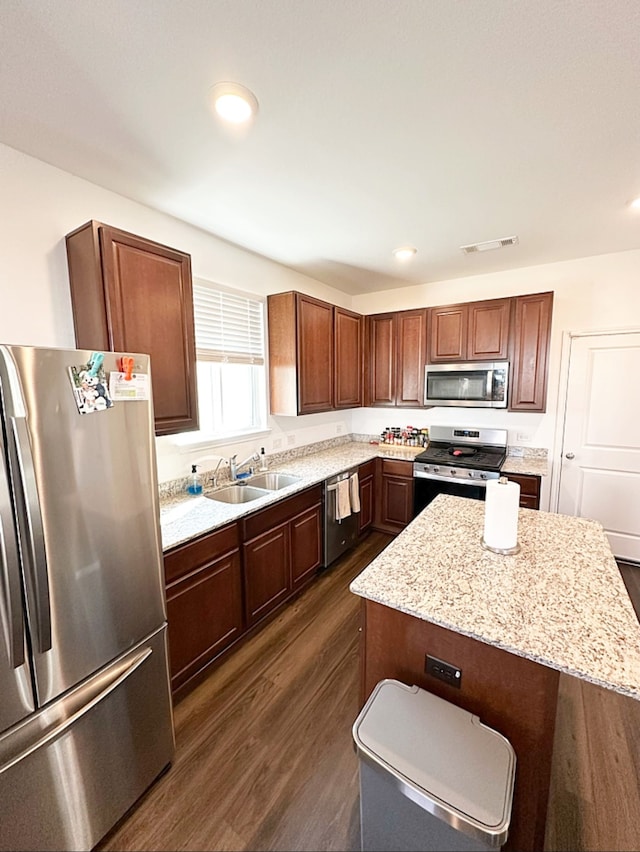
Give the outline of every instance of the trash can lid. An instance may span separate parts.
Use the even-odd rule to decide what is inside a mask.
[[[498,848],[506,841],[510,819],[516,759],[514,749],[504,736],[482,724],[478,717],[416,686],[410,687],[391,678],[378,683],[353,725],[353,735],[360,758],[388,771],[403,793],[421,807],[466,834]]]

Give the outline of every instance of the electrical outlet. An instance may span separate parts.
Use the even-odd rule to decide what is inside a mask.
[[[281,448],[282,446],[282,439],[280,438],[274,438],[272,444],[273,449],[276,450]]]
[[[529,443],[531,440],[531,433],[526,431],[517,431],[515,437],[516,443]]]
[[[294,446],[295,444],[295,434],[288,434],[287,437],[287,445],[290,446]]]
[[[336,434],[342,434],[343,430],[343,424],[339,423],[336,426]]]
[[[425,672],[430,675],[458,689],[461,687],[461,683],[462,671],[458,667],[428,655],[426,655],[425,664]]]

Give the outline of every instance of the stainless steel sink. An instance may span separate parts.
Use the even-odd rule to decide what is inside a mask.
[[[263,488],[271,491],[280,489],[296,483],[300,481],[301,477],[289,474],[274,472],[255,474],[251,479],[251,485],[259,488]]]
[[[242,484],[239,484],[226,487],[206,495],[210,499],[221,502],[233,504],[240,504],[256,500],[269,494],[269,490]]]

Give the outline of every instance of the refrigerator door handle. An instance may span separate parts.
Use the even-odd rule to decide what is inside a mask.
[[[60,736],[95,706],[105,699],[136,671],[152,654],[152,648],[147,646],[132,658],[115,665],[109,670],[83,686],[73,691],[70,695],[31,717],[18,730],[14,729],[8,737],[0,737],[0,775],[30,755]],[[5,744],[14,748],[3,749]]]
[[[36,637],[37,651],[44,653],[52,648],[51,632],[51,617],[48,574],[42,519],[27,426],[24,418],[11,417],[16,458],[22,484],[24,513],[24,531],[29,554],[32,584],[35,600],[36,622]]]
[[[4,603],[9,634],[8,649],[10,666],[15,669],[19,667],[25,663],[24,648],[24,629],[19,565],[16,541],[7,484],[0,481],[0,562],[1,586],[3,593],[0,603]]]

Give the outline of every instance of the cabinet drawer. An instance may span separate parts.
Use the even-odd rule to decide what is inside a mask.
[[[243,537],[245,541],[276,527],[321,501],[322,497],[322,485],[317,485],[280,502],[271,507],[260,511],[243,519]]]
[[[525,495],[521,493],[520,498],[519,505],[524,508],[539,509],[539,499],[533,496]]]
[[[392,476],[406,478],[413,478],[413,463],[408,461],[391,459],[382,459],[382,466],[381,468],[383,476]]]
[[[507,478],[511,481],[516,482],[520,485],[520,507],[539,509],[540,489],[540,477],[533,475],[523,475],[507,474]]]
[[[239,547],[239,532],[237,523],[233,523],[214,532],[188,542],[169,551],[164,554],[164,560],[165,578],[167,583],[201,566],[210,562],[228,552]]]
[[[358,471],[359,480],[361,481],[369,477],[374,475],[375,469],[375,461],[373,458],[372,460],[364,463],[359,466]]]

